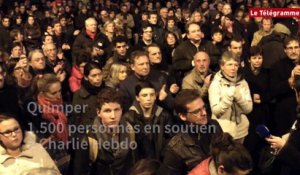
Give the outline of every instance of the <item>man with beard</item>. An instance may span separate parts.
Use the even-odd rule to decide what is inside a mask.
[[[282,135],[288,132],[296,118],[295,119],[296,113],[296,109],[295,111],[297,105],[295,97],[295,91],[293,90],[295,77],[300,75],[300,67],[299,63],[300,49],[299,40],[296,38],[288,38],[284,43],[284,52],[286,53],[287,57],[276,62],[272,68],[270,78],[271,82],[270,86],[271,88],[271,92],[276,101],[275,106],[274,116],[275,128],[275,134]]]
[[[206,44],[202,42],[202,37],[203,35],[201,31],[200,26],[196,23],[187,23],[186,28],[187,40],[182,42],[174,51],[174,53],[172,63],[174,70],[175,71],[179,73],[178,78],[181,80],[185,75],[185,74],[193,68],[192,63],[193,60],[193,56],[199,51],[204,51],[207,49],[205,48]]]

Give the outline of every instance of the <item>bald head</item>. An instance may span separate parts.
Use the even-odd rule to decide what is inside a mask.
[[[197,52],[194,56],[194,62],[196,70],[200,73],[206,75],[209,69],[210,61],[209,55],[205,52],[201,51],[199,52]]]

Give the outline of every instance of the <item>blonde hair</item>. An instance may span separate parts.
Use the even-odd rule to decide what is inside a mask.
[[[240,63],[240,61],[239,57],[235,54],[231,52],[227,51],[225,51],[222,55],[219,63],[221,64],[219,65],[223,65],[228,61],[232,60],[237,62]]]
[[[195,22],[195,16],[198,12],[201,16],[201,21],[199,22],[204,23],[205,22],[205,18],[202,12],[197,10],[195,10],[192,14],[190,20],[190,22]]]
[[[127,68],[128,67],[123,64],[119,63],[116,63],[112,64],[112,65],[110,69],[110,73],[107,80],[108,81],[114,85],[115,86],[119,84],[120,82],[119,78],[118,78],[119,76],[120,71],[121,73],[121,69],[125,67],[126,69],[126,71],[128,71]]]

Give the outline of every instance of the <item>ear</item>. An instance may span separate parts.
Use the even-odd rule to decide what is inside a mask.
[[[139,102],[140,101],[138,96],[135,96],[137,102],[138,101]]]
[[[134,71],[135,69],[134,70],[134,65],[132,64],[130,64],[131,69]]]
[[[181,113],[179,113],[179,116],[182,121],[186,121],[187,119],[186,115]]]
[[[225,173],[224,167],[225,166],[221,165],[217,168],[217,174],[222,175]]]
[[[85,80],[89,80],[88,79],[85,75],[84,78]]]
[[[98,117],[101,118],[100,115],[101,110],[98,108],[97,107],[96,112]]]

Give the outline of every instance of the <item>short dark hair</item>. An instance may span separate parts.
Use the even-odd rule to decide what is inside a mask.
[[[121,43],[125,42],[127,45],[127,41],[126,37],[122,36],[118,36],[114,38],[112,42],[112,44],[114,47],[118,44],[116,43]]]
[[[148,58],[148,56],[147,52],[138,50],[133,52],[132,52],[130,56],[130,64],[134,64],[136,59],[137,59],[142,56],[147,56]]]
[[[100,111],[102,107],[105,103],[117,103],[121,105],[122,107],[122,99],[119,93],[119,92],[112,88],[103,88],[105,89],[101,90],[97,97],[97,107]]]
[[[252,168],[252,159],[250,155],[246,149],[242,144],[236,142],[230,134],[226,133],[223,133],[217,136],[216,136],[212,139],[211,146],[211,154],[214,161],[215,161],[216,167],[218,167],[222,164],[224,166],[224,170],[228,173],[235,173],[236,170],[251,170]]]
[[[287,45],[291,44],[289,43],[293,41],[299,42],[298,43],[300,46],[299,38],[297,37],[286,37],[284,40],[284,47],[286,50],[287,46]]]
[[[78,67],[81,63],[87,62],[86,63],[90,61],[91,59],[91,57],[89,53],[85,52],[81,52],[76,58],[75,56],[75,63]]]
[[[201,98],[202,100],[200,93],[195,89],[182,89],[177,95],[175,99],[174,109],[177,114],[186,114],[188,112],[187,109],[187,104],[188,104],[199,98]]]
[[[239,42],[243,43],[243,38],[240,36],[234,36],[230,41],[229,43],[229,47],[231,47],[231,43],[234,42],[232,41]]]
[[[139,94],[142,90],[142,89],[149,88],[156,90],[155,89],[155,88],[151,82],[147,81],[140,81],[136,84],[135,89],[135,95],[138,96]]]
[[[263,52],[261,47],[257,46],[251,46],[250,51],[250,56],[262,55],[262,51]],[[250,57],[249,58],[250,60]]]
[[[101,71],[101,67],[99,66],[100,65],[94,62],[89,62],[85,65],[84,70],[84,76],[87,77],[89,76],[91,70],[94,69],[100,69]]]

